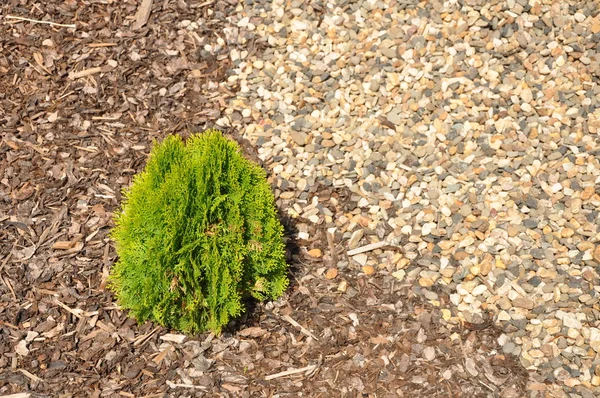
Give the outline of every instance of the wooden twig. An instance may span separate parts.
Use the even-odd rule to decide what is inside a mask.
[[[54,296],[53,301],[53,302],[58,305],[77,318],[88,317],[99,314],[98,313],[98,311],[87,312],[82,309],[78,308],[73,309],[69,307],[60,301],[55,297]]]
[[[284,315],[283,318],[285,320],[294,326],[300,329],[301,332],[307,336],[310,337],[316,341],[318,341],[318,339],[315,335],[305,328],[292,318],[288,315]]]
[[[385,241],[382,241],[378,242],[366,245],[349,251],[347,253],[348,256],[351,256],[362,253],[378,249],[388,245],[389,244]]]
[[[113,70],[117,66],[117,62],[113,60],[109,60],[105,66],[99,67],[95,67],[83,70],[76,72],[69,72],[69,79],[73,80],[84,77],[103,72],[109,72]]]
[[[44,381],[39,377],[35,375],[24,369],[19,369],[20,372],[33,381],[40,382]]]
[[[155,327],[154,329],[145,335],[138,336],[135,340],[134,338],[133,345],[135,347],[141,345],[144,343],[154,335],[160,328],[161,327]]]
[[[70,28],[76,28],[76,24],[62,24],[49,21],[37,20],[21,17],[9,15],[8,15],[3,18],[7,19],[11,19],[19,21],[25,21],[34,23],[47,24],[53,26],[65,27]],[[7,23],[9,22],[4,22]]]
[[[337,259],[336,250],[334,242],[334,236],[336,228],[334,227],[332,228],[328,228],[326,233],[328,245],[331,255],[333,264],[337,264]]]
[[[99,43],[90,43],[86,45],[91,48],[108,47],[116,46],[117,44],[118,43],[110,42],[103,42]]]
[[[74,79],[72,80],[79,78],[102,72],[102,68],[100,67],[95,67],[76,72],[72,72],[69,74],[69,78]]]
[[[204,386],[188,384],[180,383],[174,383],[168,380],[167,379],[166,384],[171,388],[188,388],[195,389],[206,390],[208,389]]]
[[[265,379],[266,381],[278,378],[305,372],[310,373],[316,369],[318,365],[310,365],[303,368],[289,370],[266,376]]]
[[[17,297],[13,288],[9,281],[2,278],[1,274],[0,276],[0,281],[2,281],[5,286],[9,289],[14,299],[17,300]]]

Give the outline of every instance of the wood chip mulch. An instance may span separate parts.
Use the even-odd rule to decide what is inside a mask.
[[[448,325],[439,310],[421,302],[409,286],[394,282],[394,277],[372,277],[347,270],[330,279],[325,276],[328,262],[344,253],[330,253],[336,242],[323,245],[324,256],[315,259],[306,253],[307,242],[295,241],[292,222],[289,233],[293,283],[285,297],[276,302],[258,305],[220,337],[206,334],[190,338],[150,323],[138,325],[117,307],[104,283],[116,255],[108,237],[112,214],[120,202],[121,191],[144,165],[152,141],[173,133],[185,135],[213,126],[224,110],[226,101],[232,94],[220,86],[229,68],[229,49],[218,32],[229,25],[226,17],[235,10],[237,1],[95,1],[30,2],[11,0],[0,6],[0,154],[0,396],[21,393],[21,397],[167,397],[190,396],[241,397],[358,397],[520,397],[527,388],[545,388],[531,380],[514,358],[502,354],[496,341],[500,333],[491,322],[480,325]],[[181,21],[202,19],[202,25],[193,34],[181,27]],[[137,7],[149,3],[152,7],[148,22]]]

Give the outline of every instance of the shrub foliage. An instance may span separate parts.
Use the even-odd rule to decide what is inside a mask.
[[[250,296],[260,300],[278,298],[288,285],[282,226],[277,215],[273,196],[264,171],[257,165],[243,157],[237,144],[214,130],[192,136],[185,144],[179,136],[170,136],[153,148],[145,170],[134,177],[132,186],[126,193],[122,208],[115,216],[115,226],[111,234],[120,257],[110,272],[109,285],[122,308],[128,308],[138,321],[150,320],[189,333],[209,330],[218,334],[229,321],[243,312],[245,300]]]

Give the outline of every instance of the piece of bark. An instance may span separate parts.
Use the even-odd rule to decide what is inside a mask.
[[[146,24],[149,18],[151,11],[153,0],[142,0],[142,2],[138,8],[135,17],[135,21],[132,27],[133,30],[138,30]]]

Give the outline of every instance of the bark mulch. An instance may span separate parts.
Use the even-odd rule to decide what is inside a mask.
[[[251,310],[220,337],[207,334],[191,337],[149,323],[138,325],[117,307],[104,283],[116,255],[108,235],[122,190],[143,166],[153,140],[172,133],[186,135],[213,125],[225,110],[226,99],[233,94],[219,86],[229,70],[229,48],[220,35],[237,1],[154,1],[149,22],[139,21],[138,2],[105,0],[34,2],[12,0],[1,4],[0,59],[0,395],[63,397],[162,397],[193,396],[238,397],[415,397],[520,397],[527,388],[545,388],[532,382],[513,357],[502,354],[496,341],[500,333],[490,320],[479,324],[450,325],[444,318],[450,310],[442,293],[440,309],[424,304],[412,289],[389,276],[372,277],[343,272],[331,280],[324,275],[329,261],[344,256],[344,250],[335,242],[323,245],[324,256],[314,260],[305,249],[319,244],[296,240],[293,222],[287,222],[292,285],[285,297],[274,303],[253,304]],[[203,20],[195,34],[181,27],[181,21]],[[76,28],[12,19],[8,15],[69,25]],[[341,199],[336,206],[323,202],[334,214],[343,212]],[[320,198],[334,196],[343,199],[343,192],[318,193]]]

